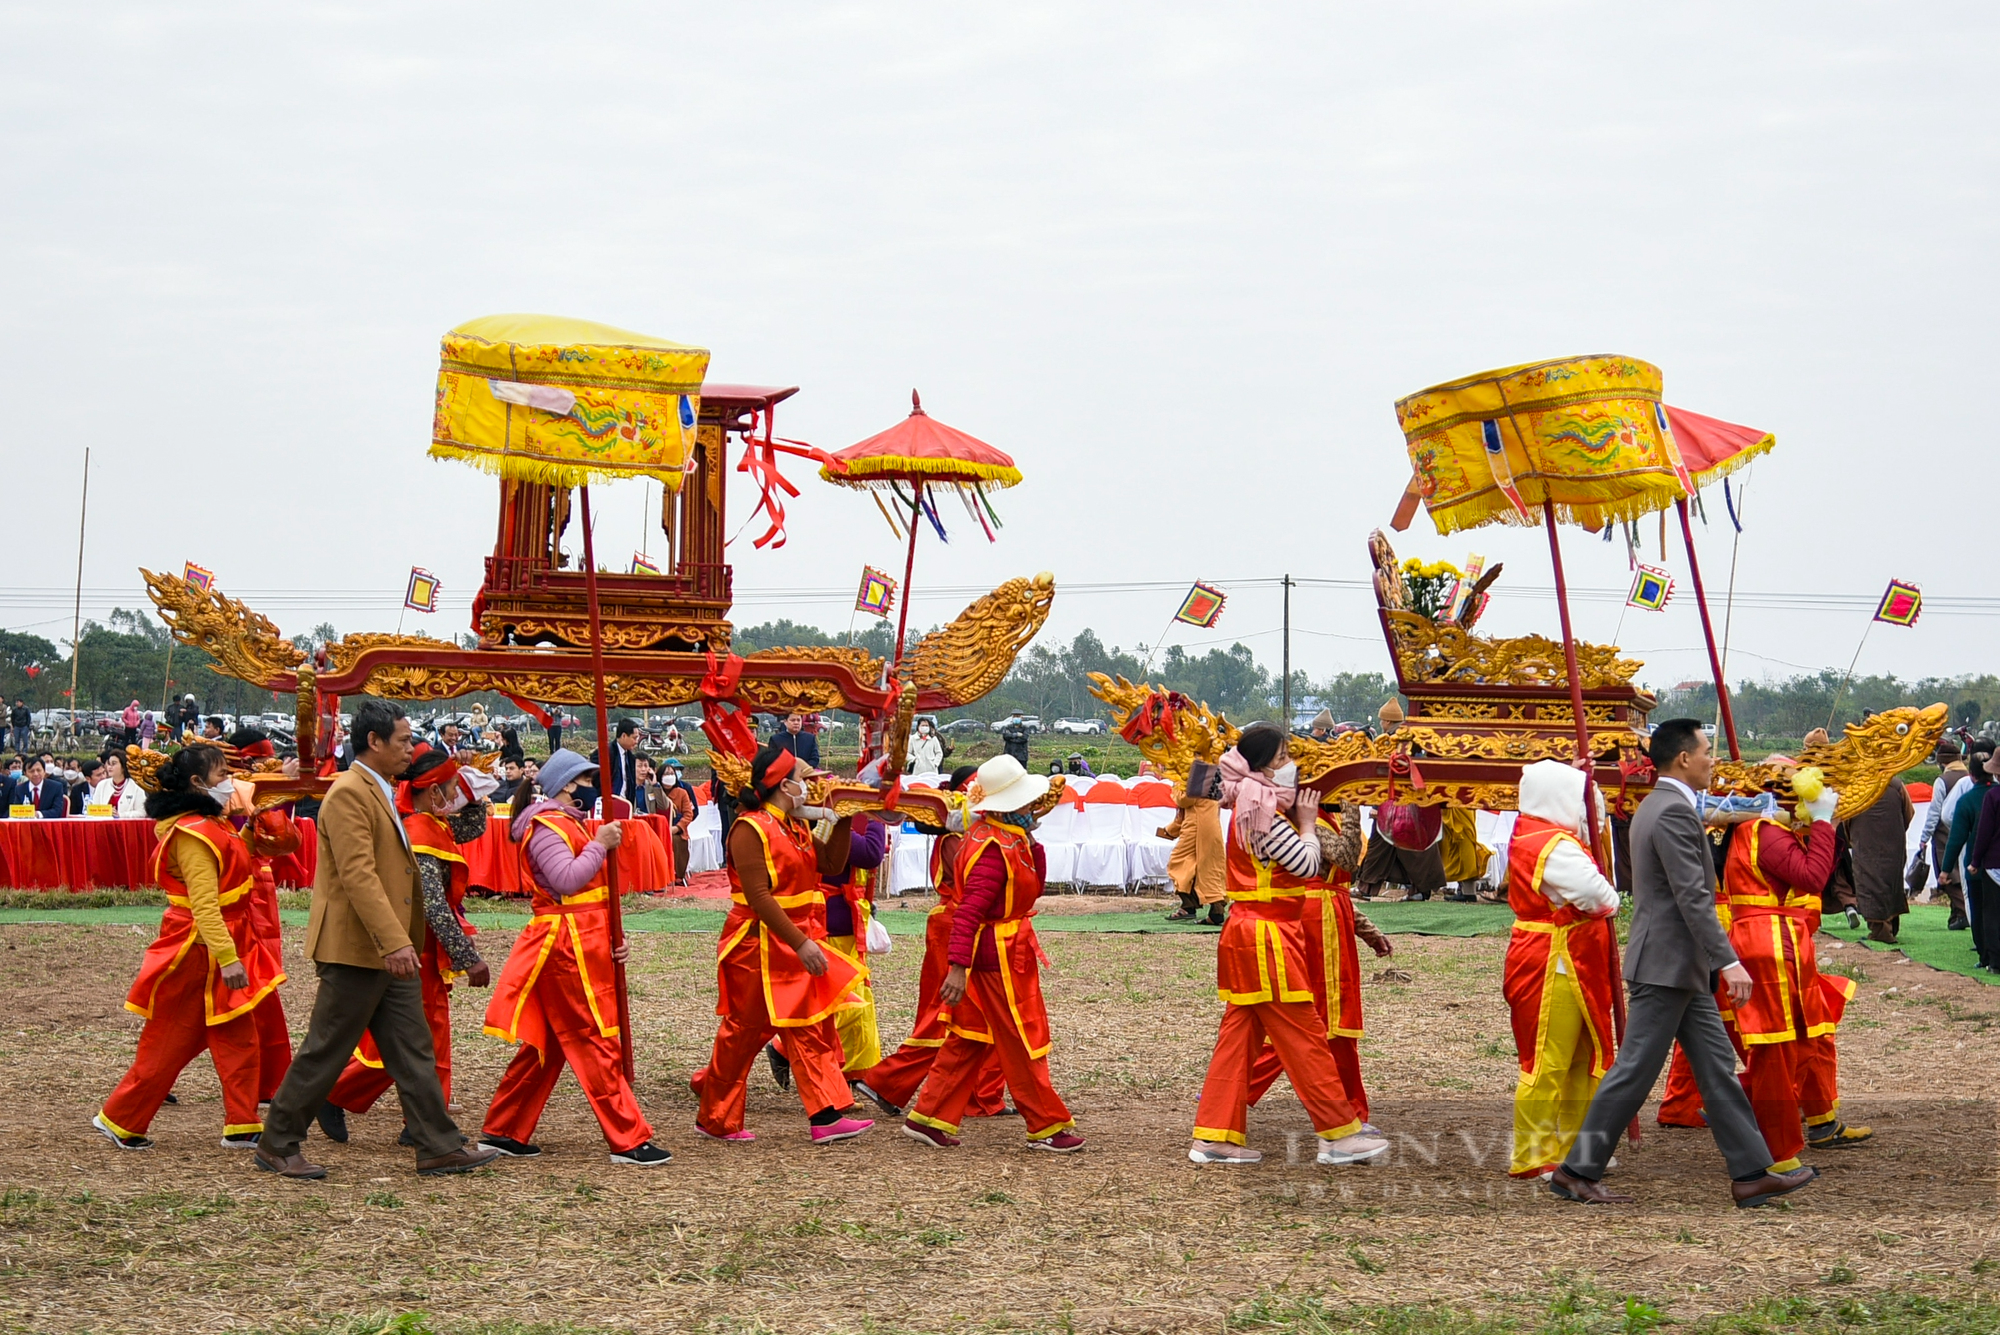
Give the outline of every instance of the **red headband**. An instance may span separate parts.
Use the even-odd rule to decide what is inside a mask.
[[[774,787],[790,774],[796,764],[796,754],[789,750],[779,751],[777,756],[769,764],[764,775],[764,787]]]
[[[425,789],[446,783],[457,778],[460,772],[460,768],[456,760],[449,760],[423,773],[406,780],[413,789]]]

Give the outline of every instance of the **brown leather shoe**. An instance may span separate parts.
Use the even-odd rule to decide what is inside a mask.
[[[1558,1166],[1548,1180],[1550,1192],[1560,1197],[1583,1204],[1606,1204],[1629,1203],[1635,1200],[1634,1196],[1607,1191],[1600,1183],[1587,1180],[1568,1173],[1565,1167]]]
[[[1779,1197],[1803,1188],[1819,1176],[1817,1169],[1810,1166],[1803,1166],[1786,1173],[1768,1173],[1762,1178],[1748,1182],[1732,1182],[1731,1188],[1737,1209],[1758,1208]]]
[[[481,1145],[462,1147],[447,1155],[417,1160],[417,1171],[419,1176],[432,1176],[464,1173],[485,1166],[500,1157],[500,1150],[489,1146]]]
[[[254,1152],[253,1162],[257,1169],[276,1174],[284,1178],[296,1180],[313,1180],[324,1179],[327,1175],[326,1169],[310,1162],[296,1150],[289,1156],[281,1157],[259,1145]]]

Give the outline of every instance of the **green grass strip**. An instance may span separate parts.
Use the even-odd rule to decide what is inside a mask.
[[[1987,984],[2000,984],[2000,975],[1978,971],[1968,930],[1947,931],[1949,910],[1947,905],[1913,905],[1909,914],[1900,921],[1898,946],[1891,946],[1865,941],[1868,928],[1865,922],[1858,928],[1848,928],[1844,914],[1829,911],[1822,920],[1822,930],[1841,939],[1861,944],[1875,952],[1901,951],[1913,960],[1943,970],[1957,973]],[[1822,951],[1827,963],[1838,963],[1847,952]]]

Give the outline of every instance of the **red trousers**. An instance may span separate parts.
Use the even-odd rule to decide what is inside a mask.
[[[1362,1120],[1345,1091],[1342,1075],[1326,1040],[1324,1022],[1310,1001],[1270,1002],[1249,1005],[1227,1004],[1198,1107],[1193,1138],[1244,1145],[1254,1065],[1267,1040],[1322,1138],[1337,1139],[1356,1133]]]
[[[102,1108],[103,1120],[122,1136],[143,1135],[183,1069],[205,1050],[210,1054],[222,1086],[226,1135],[261,1132],[263,1123],[258,1112],[260,1074],[257,1024],[254,1011],[218,1026],[205,1024],[210,955],[203,945],[196,943],[161,983],[154,997],[153,1014],[141,1030],[134,1062]]]
[[[279,994],[274,989],[253,1010],[259,1053],[259,1102],[268,1102],[274,1095],[288,1071],[293,1055],[287,1020]]]
[[[450,990],[427,960],[421,974],[422,1002],[433,1040],[436,1071],[446,1102],[451,1100],[451,1055]],[[365,1113],[394,1083],[384,1065],[364,1063],[357,1057],[351,1059],[327,1097],[327,1102],[350,1113]]]
[[[1357,1039],[1347,1036],[1331,1036],[1325,1040],[1338,1069],[1343,1091],[1358,1115],[1365,1121],[1369,1116],[1369,1104],[1366,1090],[1361,1078]],[[1259,1052],[1253,1064],[1249,1092],[1249,1103],[1253,1106],[1261,1100],[1281,1072],[1282,1064],[1275,1048],[1267,1042]]]
[[[1002,1079],[1026,1125],[1029,1140],[1042,1140],[1075,1127],[1069,1109],[1053,1088],[1046,1055],[1032,1058],[1008,999],[1001,972],[975,969],[967,973],[966,1007],[955,1008],[954,1024],[991,1033],[992,1044],[968,1038],[955,1027],[939,1050],[909,1119],[954,1135],[986,1083],[989,1065],[997,1059]]]
[[[906,1043],[893,1054],[857,1077],[893,1104],[906,1109],[933,1068],[943,1047]],[[986,1047],[986,1058],[965,1116],[984,1117],[999,1115],[1005,1108],[1005,1082],[996,1045],[980,1045]]]
[[[1839,1107],[1836,1036],[1828,1034],[1776,1046],[1795,1047],[1794,1063],[1797,1107],[1809,1127],[1835,1120]],[[1702,1100],[1686,1058],[1676,1044],[1664,1098],[1656,1118],[1662,1126],[1699,1127],[1706,1125],[1701,1115]],[[1748,1072],[1741,1079],[1749,1089]],[[1777,1148],[1771,1145],[1775,1158]]]
[[[720,964],[722,1021],[715,1038],[710,1062],[690,1079],[699,1100],[696,1126],[714,1136],[730,1135],[744,1128],[748,1076],[760,1052],[780,1030],[772,1022],[765,1000],[762,975],[755,950],[735,950]],[[830,1016],[809,1026],[787,1026],[783,1029],[795,1087],[809,1116],[831,1108],[846,1108],[853,1102],[842,1069],[843,1051],[834,1020]]]
[[[602,1035],[589,1007],[573,958],[560,951],[551,956],[527,997],[526,1007],[540,1009],[554,1049],[544,1053],[524,1043],[504,1074],[482,1126],[482,1134],[531,1142],[542,1112],[566,1063],[572,1068],[613,1154],[626,1151],[651,1140],[652,1130],[623,1071],[620,1040]]]
[[[1784,1172],[1796,1167],[1805,1143],[1800,1111],[1799,1070],[1800,1046],[1795,1040],[1750,1046],[1741,1080],[1772,1159],[1774,1171]]]

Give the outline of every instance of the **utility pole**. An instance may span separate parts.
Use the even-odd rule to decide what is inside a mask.
[[[1292,723],[1290,667],[1291,662],[1290,647],[1291,622],[1290,617],[1290,592],[1293,582],[1288,573],[1282,578],[1283,596],[1283,681],[1282,692],[1283,726],[1288,736],[1292,731]]]
[[[80,608],[86,522],[90,447],[86,446],[80,507],[78,565],[73,624],[72,649],[72,683],[69,693],[70,722],[72,733],[76,728],[78,670],[80,663]]]

